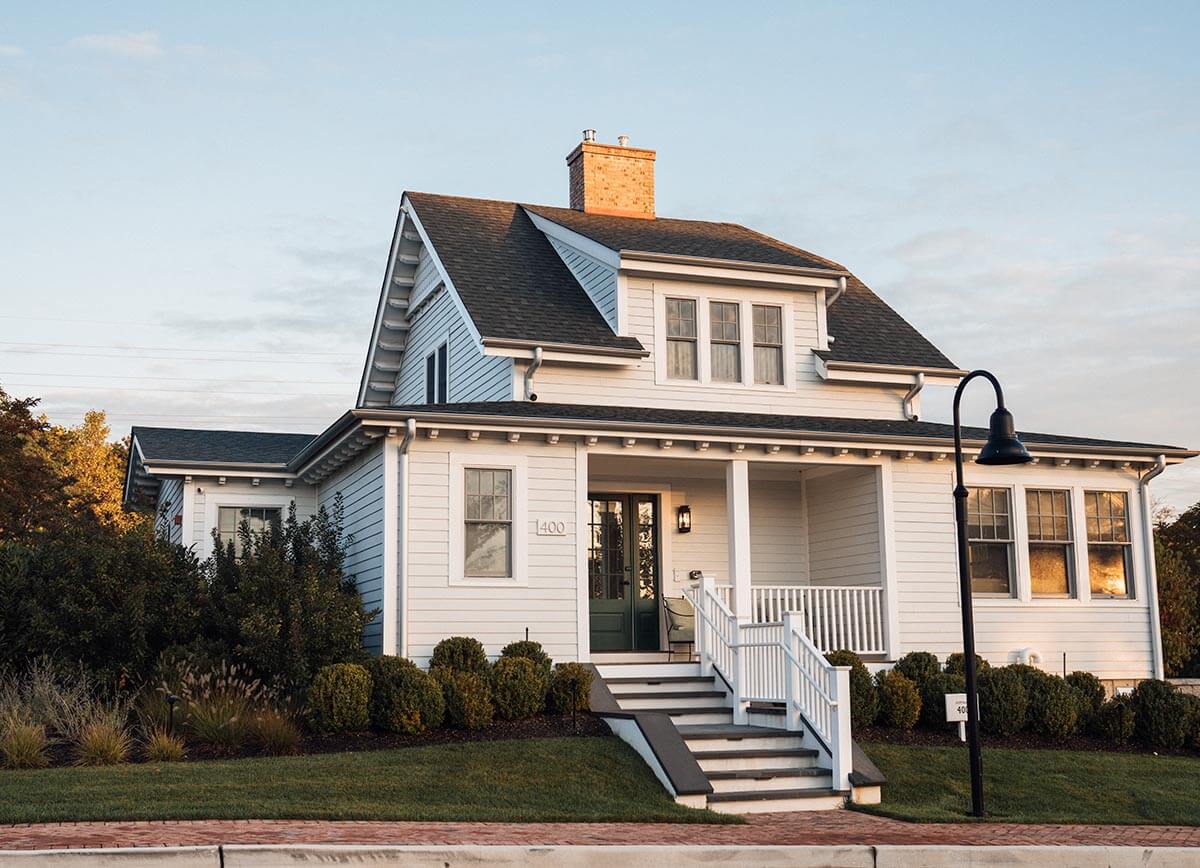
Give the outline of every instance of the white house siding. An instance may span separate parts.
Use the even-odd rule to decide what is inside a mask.
[[[618,310],[617,276],[615,269],[600,261],[555,238],[548,237],[551,244],[613,330],[618,331]]]
[[[361,454],[319,485],[319,505],[332,514],[339,493],[342,499],[343,516],[343,533],[348,540],[345,572],[354,579],[366,610],[377,610],[383,607],[383,570],[384,501],[383,450],[382,445],[376,445]],[[382,611],[364,631],[364,646],[373,653],[380,653],[382,648]],[[393,528],[390,532],[397,533],[399,528]]]
[[[979,653],[994,664],[1012,663],[1023,648],[1039,652],[1045,670],[1061,672],[1065,652],[1067,670],[1086,669],[1107,680],[1145,678],[1152,674],[1151,636],[1137,498],[1129,497],[1136,598],[1132,601],[1096,600],[974,600],[976,642]],[[896,565],[900,616],[900,653],[925,649],[942,656],[961,650],[961,628],[952,497],[952,466],[948,462],[894,461],[893,490]],[[1066,470],[1046,467],[984,468],[969,466],[967,483],[1013,484],[1054,487],[1081,486],[1091,490],[1135,486],[1131,475],[1095,470]],[[1016,547],[1019,554],[1023,542],[1019,538]],[[1080,525],[1076,540],[1084,534]],[[1020,530],[1023,512],[1016,523]]]
[[[537,393],[543,402],[598,404],[602,405],[867,418],[902,419],[903,388],[837,385],[822,380],[816,372],[812,349],[819,346],[815,293],[800,291],[787,294],[793,313],[792,330],[795,346],[794,389],[771,389],[710,383],[702,385],[657,384],[655,378],[655,287],[662,294],[704,292],[711,297],[717,294],[713,287],[629,279],[627,289],[629,334],[639,339],[651,356],[627,368],[591,368],[546,362],[537,374]],[[721,289],[720,298],[761,298],[754,289]],[[748,324],[743,324],[743,335],[749,335]]]
[[[181,478],[174,477],[162,479],[156,506],[156,525],[163,536],[172,544],[180,544],[183,538],[182,516],[183,482]]]
[[[877,472],[873,466],[844,470],[810,480],[806,483],[811,581],[813,585],[862,585],[879,586],[881,579],[881,556]]]
[[[299,482],[287,489],[279,479],[262,478],[256,487],[249,478],[227,477],[225,484],[220,484],[218,478],[196,476],[191,485],[184,484],[184,498],[191,494],[191,527],[184,544],[192,545],[202,558],[212,554],[212,532],[216,526],[216,509],[219,505],[242,506],[280,507],[285,517],[291,501],[295,499],[298,519],[304,520],[316,512],[316,490]]]
[[[570,660],[578,658],[577,507],[575,444],[479,442],[417,439],[411,446],[408,463],[409,531],[406,563],[407,605],[406,621],[408,657],[426,665],[436,643],[447,636],[470,635],[482,641],[489,655],[496,656],[508,642],[524,638],[527,627],[530,638],[540,642],[553,659]],[[450,575],[450,539],[451,455],[478,455],[481,466],[488,464],[488,456],[523,456],[526,462],[527,510],[514,513],[514,534],[524,534],[528,553],[526,574],[515,577],[521,582],[503,586],[470,584]],[[535,531],[538,520],[563,522],[567,531],[561,536],[538,536]]]
[[[409,332],[393,397],[392,404],[419,404],[425,401],[425,358],[445,341],[449,340],[449,366],[448,399],[452,402],[495,401],[512,399],[512,360],[504,357],[485,356],[449,289],[443,289],[417,311]],[[431,260],[423,247],[418,262],[412,297],[418,299],[441,279]]]

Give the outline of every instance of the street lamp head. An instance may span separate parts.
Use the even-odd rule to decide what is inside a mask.
[[[983,465],[1007,465],[1029,463],[1032,458],[1016,434],[1012,415],[1003,407],[999,407],[991,414],[989,436],[975,463]]]

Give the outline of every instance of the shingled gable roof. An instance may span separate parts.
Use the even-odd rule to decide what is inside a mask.
[[[167,428],[134,426],[131,433],[145,462],[243,464],[256,466],[285,465],[317,435],[308,434]]]
[[[828,311],[829,332],[835,339],[831,350],[821,354],[826,360],[951,370],[957,367],[929,341],[840,264],[736,224],[667,218],[641,219],[589,214],[566,208],[419,193],[407,194],[482,337],[631,350],[643,349],[637,339],[615,335],[525,211],[550,220],[615,251],[639,251],[797,267],[826,269],[847,274],[847,291]]]

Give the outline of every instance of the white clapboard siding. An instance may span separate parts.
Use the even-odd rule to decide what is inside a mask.
[[[155,509],[156,513],[155,521],[161,535],[173,544],[181,544],[183,537],[183,529],[182,524],[176,522],[176,517],[181,517],[182,513],[183,485],[182,479],[177,477],[162,478]]]
[[[642,280],[630,279],[625,293],[628,305],[628,332],[639,339],[651,356],[625,368],[592,368],[548,362],[538,371],[537,388],[539,399],[545,402],[598,404],[605,405],[866,418],[903,419],[901,406],[905,389],[827,383],[816,373],[813,348],[818,346],[816,298],[811,292],[794,292],[790,297],[793,313],[792,329],[795,343],[795,389],[766,390],[712,383],[702,386],[657,385],[654,372],[655,354],[654,285]],[[730,290],[728,296],[753,298],[753,290]],[[659,282],[660,292],[669,292],[667,283]],[[749,335],[748,323],[742,331]]]
[[[1068,670],[1083,669],[1107,679],[1144,678],[1152,673],[1152,656],[1149,611],[1143,601],[1001,601],[976,599],[974,609],[977,651],[994,665],[1011,663],[1022,649],[1033,649],[1041,655],[1043,668],[1060,673],[1065,652]],[[893,497],[897,582],[900,611],[900,653],[924,649],[943,657],[962,648],[952,491],[951,464],[899,460],[893,464]],[[1006,477],[1035,485],[1077,484],[1092,488],[1126,485],[1129,481],[1110,477],[1100,471],[1079,471],[1074,475],[1039,467],[1015,469],[995,468],[987,484],[1002,484]],[[1143,587],[1141,559],[1133,558],[1139,588]],[[1136,529],[1137,512],[1130,517]],[[977,476],[985,471],[970,468]]]
[[[813,585],[880,585],[881,569],[876,470],[872,467],[845,469],[836,474],[815,478],[806,483],[811,581]]]
[[[618,311],[617,275],[615,269],[570,245],[555,238],[547,236],[555,250],[570,270],[614,332],[618,330]]]
[[[383,564],[384,534],[389,531],[384,525],[383,449],[377,444],[358,456],[321,484],[319,491],[319,505],[332,515],[339,495],[342,503],[342,529],[347,549],[344,567],[346,575],[353,578],[366,610],[380,610],[383,604]],[[382,646],[382,611],[364,630],[363,645],[373,653],[380,653]],[[389,532],[398,533],[398,528],[392,528]]]
[[[317,509],[317,493],[313,487],[298,483],[287,489],[281,480],[272,478],[261,479],[259,485],[254,485],[251,479],[242,477],[227,477],[223,485],[217,477],[195,476],[191,485],[184,485],[184,497],[192,495],[191,528],[183,543],[193,547],[202,558],[212,553],[212,533],[217,526],[219,506],[279,507],[285,520],[291,502],[295,501],[298,520],[302,521],[312,516]]]
[[[408,656],[425,666],[437,641],[452,635],[470,635],[482,641],[489,655],[496,656],[507,643],[525,638],[525,629],[556,660],[578,659],[576,552],[577,491],[574,444],[551,445],[532,442],[500,447],[494,444],[414,441],[409,457],[408,493],[411,498],[407,564],[408,624]],[[499,447],[505,455],[523,455],[526,459],[527,512],[514,517],[514,533],[525,533],[528,547],[528,565],[523,583],[497,587],[450,581],[449,541],[450,453],[492,455]],[[563,522],[568,530],[563,536],[537,536],[535,528],[537,520]]]
[[[448,401],[453,402],[493,401],[510,400],[512,396],[512,360],[504,357],[485,356],[449,290],[443,289],[433,300],[426,303],[418,310],[409,332],[393,397],[392,404],[419,404],[425,402],[425,358],[445,341],[449,341]],[[419,298],[440,279],[431,259],[422,247],[417,267],[413,298]]]

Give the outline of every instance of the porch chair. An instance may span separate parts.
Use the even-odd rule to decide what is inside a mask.
[[[688,645],[687,656],[691,660],[695,634],[694,632],[695,616],[693,605],[684,597],[673,598],[669,597],[664,600],[667,623],[668,660],[671,660],[674,652],[673,644],[677,643]]]

